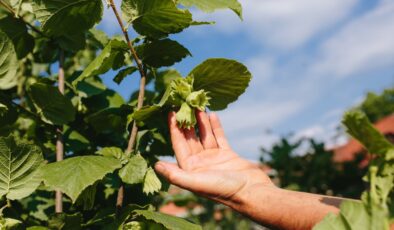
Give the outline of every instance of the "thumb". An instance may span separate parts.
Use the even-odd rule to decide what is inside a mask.
[[[176,164],[167,162],[160,161],[155,164],[155,170],[169,181],[170,183],[183,188],[186,189],[190,190],[192,188],[190,187],[193,183],[193,177],[187,172],[182,169]]]

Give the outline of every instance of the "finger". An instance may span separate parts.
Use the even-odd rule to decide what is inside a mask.
[[[211,113],[209,117],[210,118],[210,122],[212,129],[214,135],[216,140],[219,147],[225,149],[230,149],[230,147],[225,136],[222,126],[218,117],[215,113]]]
[[[196,135],[194,127],[189,129],[183,129],[183,132],[192,154],[195,154],[201,152],[203,149],[203,147]]]
[[[200,135],[200,137],[202,144],[205,149],[210,149],[217,148],[218,146],[212,130],[208,115],[204,112],[199,110],[197,110],[196,115],[198,123]]]
[[[172,184],[173,184],[182,188],[192,190],[193,184],[193,178],[191,174],[178,167],[176,164],[167,162],[160,161],[155,164],[155,170],[160,174],[167,180]]]
[[[190,148],[182,131],[177,125],[176,117],[175,116],[175,112],[170,112],[168,118],[168,120],[170,131],[172,146],[175,153],[176,158],[178,162],[178,163],[181,167],[185,165],[187,157],[189,157],[191,154]]]

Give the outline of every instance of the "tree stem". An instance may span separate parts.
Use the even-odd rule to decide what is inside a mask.
[[[137,109],[139,109],[143,106],[144,100],[145,89],[146,81],[146,74],[143,67],[142,62],[138,56],[130,40],[127,30],[124,26],[123,22],[119,13],[115,5],[113,0],[107,0],[114,13],[125,38],[128,46],[135,62],[136,62],[140,75],[141,79],[140,79],[138,99],[137,105]],[[135,121],[133,124],[126,151],[126,154],[130,154],[133,151],[137,136],[138,132],[138,127]],[[116,206],[117,212],[118,215],[123,205],[124,195],[124,185],[122,184],[118,190]]]
[[[56,130],[57,137],[56,148],[56,161],[58,162],[63,160],[64,154],[64,147],[63,132],[63,128],[59,125]],[[61,94],[64,94],[65,83],[64,68],[64,52],[61,48],[60,50],[59,59],[58,81],[58,88]],[[63,211],[63,206],[62,199],[63,195],[61,191],[60,190],[56,190],[55,203],[55,209],[56,213],[62,213]]]

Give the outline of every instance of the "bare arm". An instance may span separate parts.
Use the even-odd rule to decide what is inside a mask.
[[[194,129],[188,130],[181,130],[176,124],[175,114],[170,112],[169,123],[172,143],[178,164],[158,162],[154,168],[171,183],[228,206],[264,225],[280,229],[310,229],[324,217],[329,212],[335,213],[339,211],[338,207],[342,200],[338,198],[284,190],[276,187],[265,173],[255,165],[240,157],[230,148],[219,120],[215,114],[208,115],[203,112],[197,112],[200,136],[197,137]]]

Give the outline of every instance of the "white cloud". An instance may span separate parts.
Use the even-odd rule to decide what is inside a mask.
[[[320,54],[316,59],[316,65],[311,69],[311,73],[315,75],[327,76],[327,75],[340,77],[351,76],[355,74],[376,69],[394,64],[394,1],[383,1],[374,9],[362,16],[353,20],[321,45]]]
[[[223,11],[210,15],[197,13],[196,18],[202,20],[212,20],[217,21],[216,29],[228,33],[237,33],[246,31],[254,40],[267,45],[271,48],[287,49],[292,48],[296,48],[308,41],[320,32],[328,29],[346,17],[351,11],[358,0],[279,0],[241,0],[244,10],[244,21],[240,22],[230,11]]]

